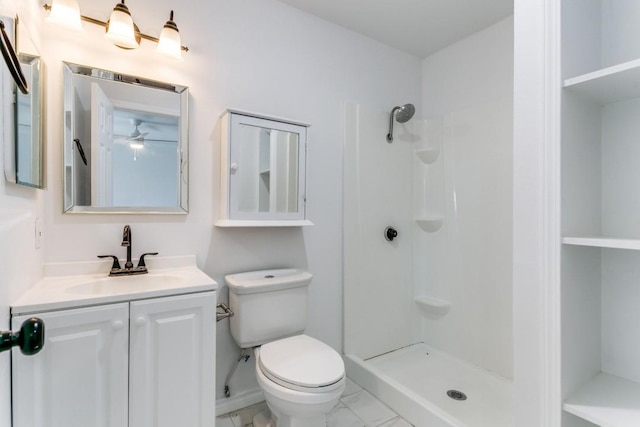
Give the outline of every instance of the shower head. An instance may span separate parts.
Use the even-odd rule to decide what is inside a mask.
[[[405,123],[411,119],[415,113],[415,109],[414,105],[409,103],[402,106],[397,106],[393,108],[390,115],[389,126],[389,132],[387,138],[388,143],[393,142],[393,124],[394,118],[400,123]]]
[[[400,123],[404,123],[411,119],[415,113],[415,109],[414,105],[409,103],[410,104],[406,104],[401,107],[395,107],[398,108],[398,109],[395,115],[396,120]]]

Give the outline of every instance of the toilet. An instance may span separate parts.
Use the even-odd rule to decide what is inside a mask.
[[[229,289],[229,304],[235,314],[230,319],[231,333],[238,346],[244,349],[254,348],[257,381],[264,393],[271,414],[257,414],[253,421],[255,427],[326,427],[326,415],[337,403],[345,387],[345,370],[341,356],[331,347],[318,340],[303,334],[306,327],[308,310],[308,287],[313,276],[306,271],[295,269],[278,269],[242,273],[224,276]]]

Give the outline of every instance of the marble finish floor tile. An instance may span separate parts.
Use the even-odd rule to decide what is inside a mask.
[[[363,390],[345,397],[341,398],[341,402],[343,403],[361,419],[365,422],[367,426],[378,426],[399,416],[397,414],[365,390]]]
[[[347,378],[347,386],[341,399],[327,416],[327,427],[412,427],[412,425],[400,417],[388,407],[364,390],[357,384]],[[216,418],[216,427],[253,427],[252,421],[255,414],[268,408],[265,401]]]

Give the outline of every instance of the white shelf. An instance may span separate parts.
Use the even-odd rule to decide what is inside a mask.
[[[430,164],[436,161],[439,155],[439,149],[435,148],[426,148],[420,149],[415,151],[416,156],[425,164]]]
[[[567,399],[562,406],[564,410],[588,421],[603,427],[640,427],[640,384],[605,373],[600,373],[588,382],[572,396]]]
[[[571,90],[582,94],[602,104],[606,104],[626,99],[640,97],[640,58],[632,61],[627,62],[578,76],[565,80],[564,87]]]
[[[439,216],[426,216],[424,217],[419,217],[415,218],[415,222],[419,225],[422,230],[426,232],[434,232],[438,231],[441,227],[443,222],[443,217]]]
[[[586,236],[584,237],[562,237],[562,243],[564,244],[581,246],[585,246],[617,249],[640,250],[640,239],[615,238],[598,236]]]
[[[418,296],[414,297],[414,301],[421,310],[430,317],[439,317],[444,316],[448,312],[451,304],[447,301],[432,297],[428,296]]]

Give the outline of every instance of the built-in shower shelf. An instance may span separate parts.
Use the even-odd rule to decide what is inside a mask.
[[[425,216],[423,217],[419,217],[415,218],[415,222],[419,225],[422,230],[426,232],[434,232],[438,231],[441,227],[443,222],[443,217],[439,216]]]
[[[598,236],[586,236],[582,237],[562,237],[562,243],[568,245],[586,246],[595,247],[619,249],[640,250],[640,239],[617,238]]]
[[[449,311],[450,307],[450,303],[444,300],[428,296],[418,296],[414,297],[414,301],[421,310],[429,317],[440,317],[445,315]]]
[[[439,155],[439,149],[435,148],[426,148],[422,149],[419,149],[415,151],[416,156],[425,164],[430,164],[436,161]]]
[[[635,427],[640,426],[640,384],[619,377],[604,373],[600,373],[588,382],[573,395],[564,402],[563,410],[602,427]]]

